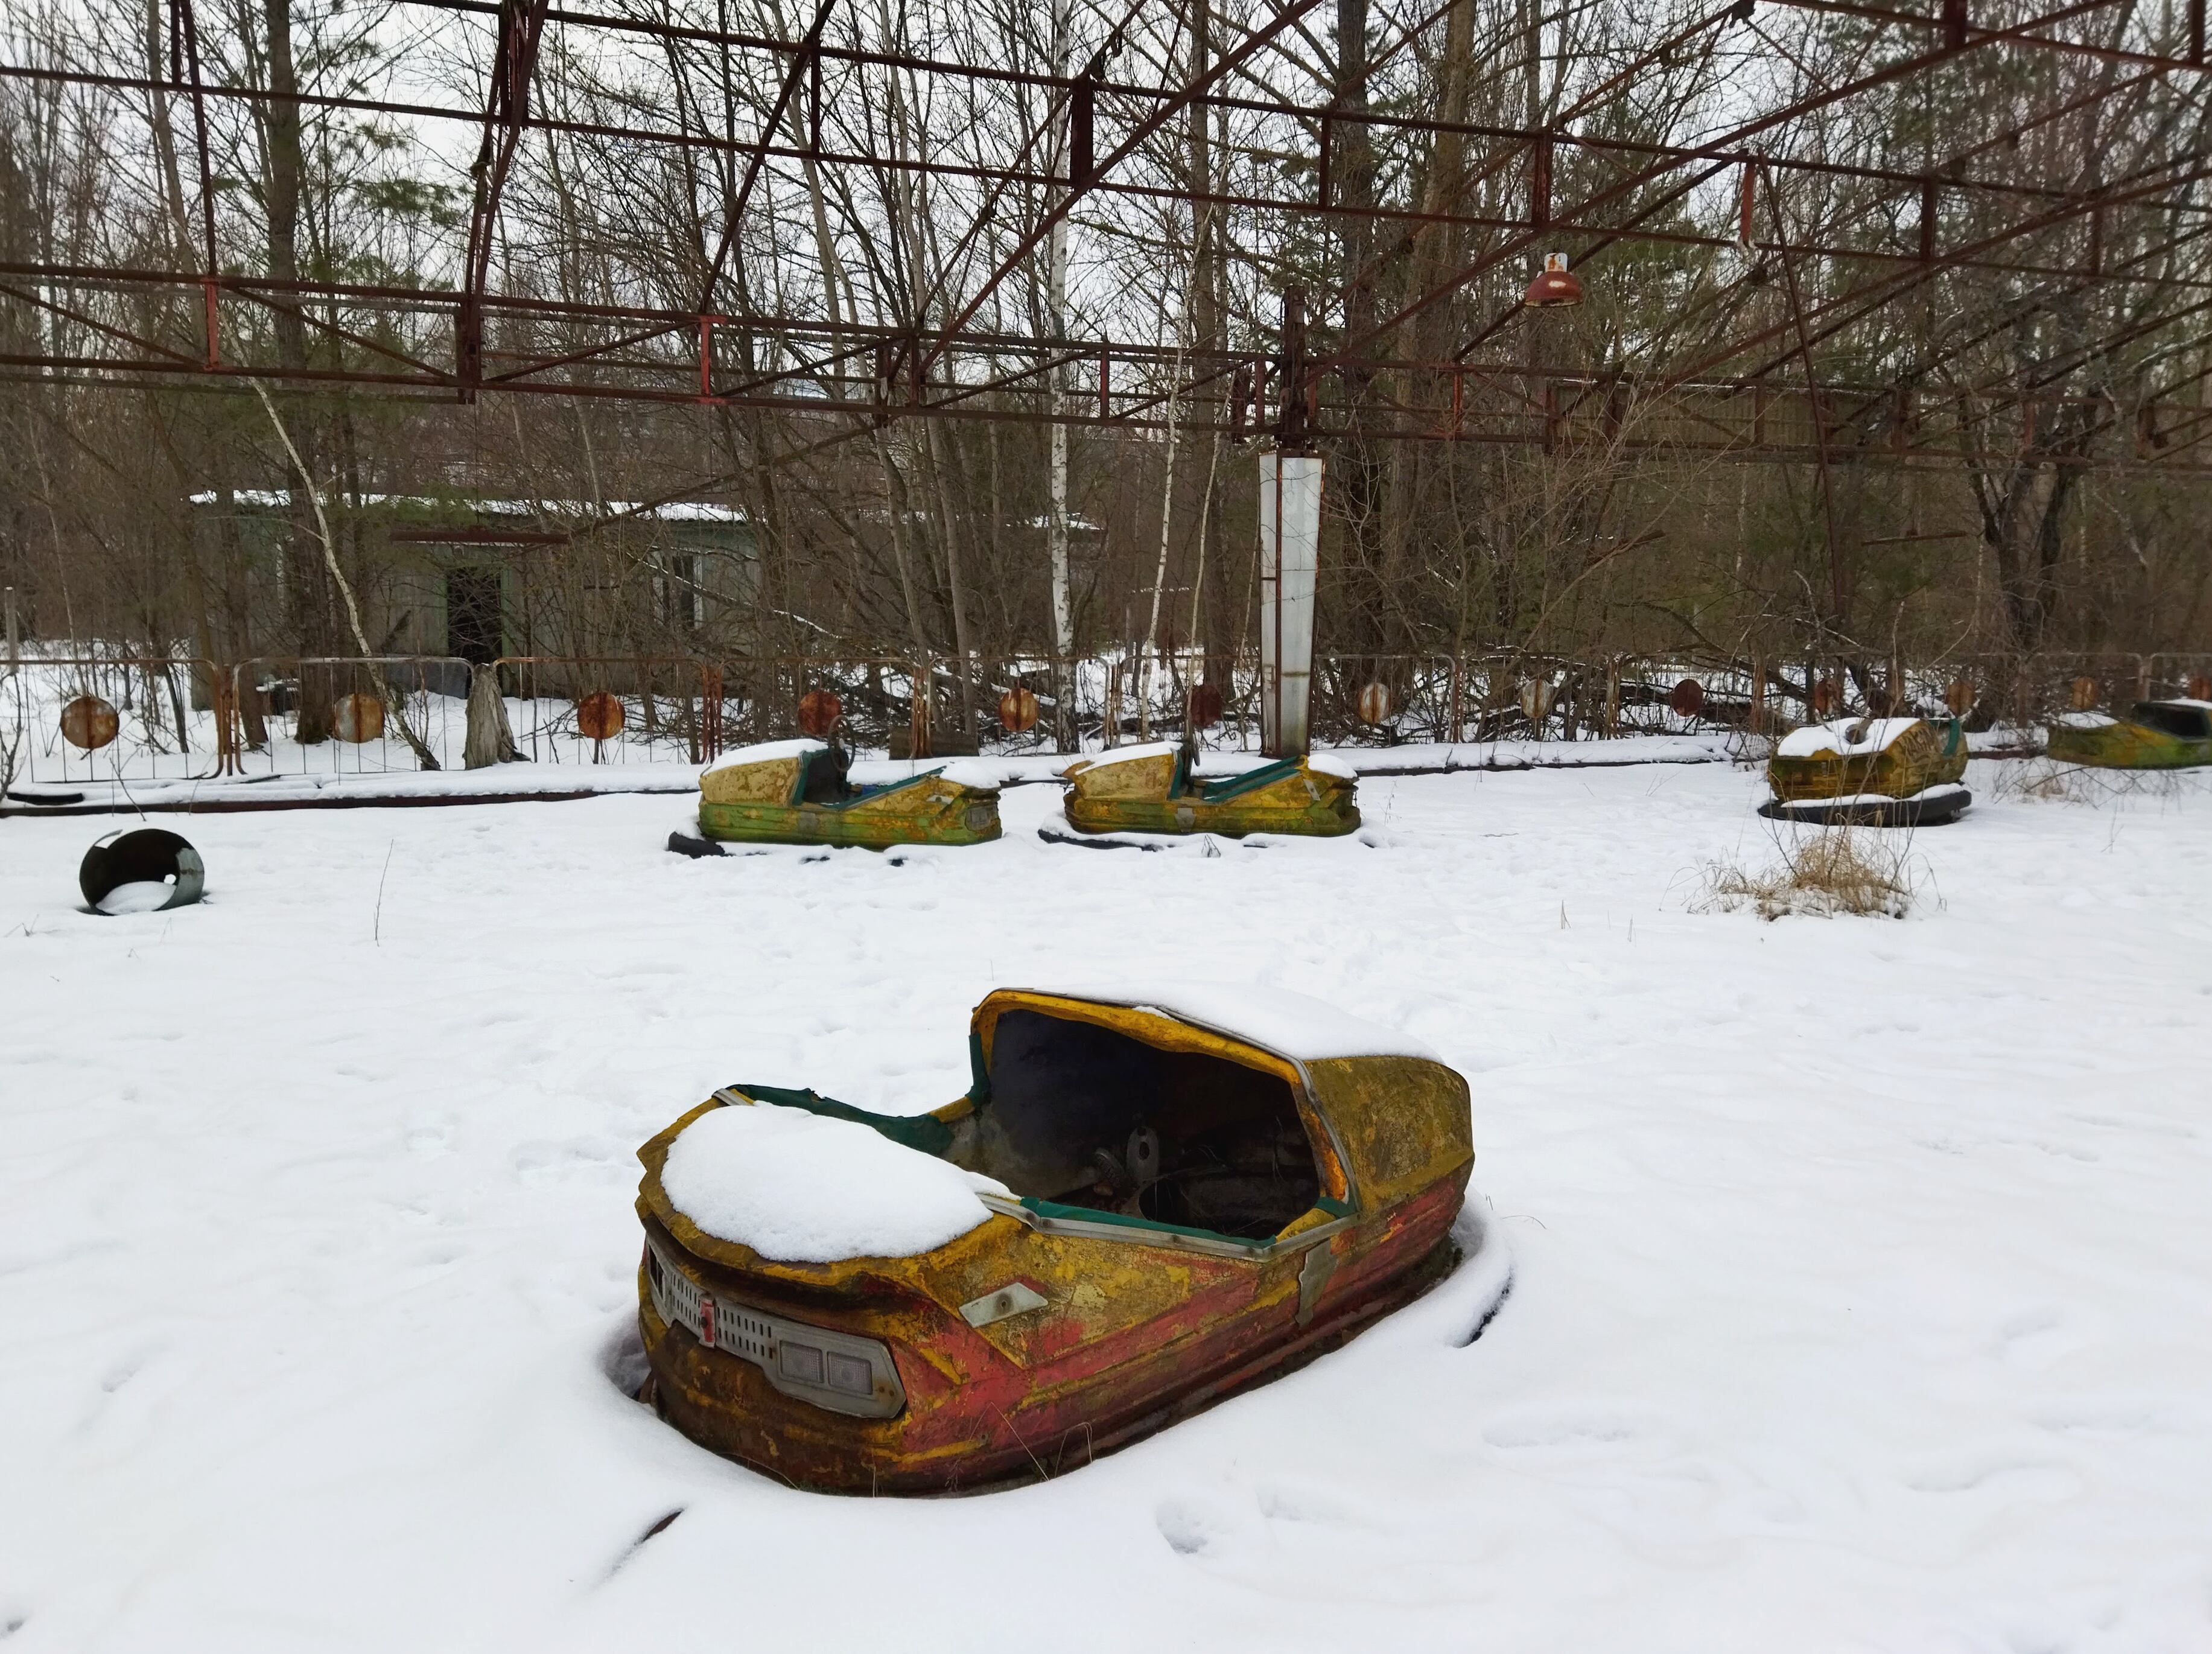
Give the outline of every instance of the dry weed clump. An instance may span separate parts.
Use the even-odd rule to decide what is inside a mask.
[[[2109,804],[2127,806],[2143,800],[2160,805],[2186,802],[2204,795],[2212,771],[2198,769],[2131,770],[2067,764],[2045,757],[2002,768],[1991,794],[1997,800],[2063,803],[2096,808]]]
[[[2100,802],[2104,789],[2097,778],[2083,769],[2036,757],[2020,763],[2002,765],[1991,790],[1993,799],[2095,805]]]
[[[1758,872],[1731,861],[1715,861],[1706,867],[1703,895],[1693,905],[1698,911],[1731,912],[1749,908],[1767,921],[1789,915],[1826,917],[1844,915],[1904,918],[1916,897],[1917,885],[1909,861],[1909,836],[1895,842],[1882,829],[1828,828],[1781,845],[1778,860]]]

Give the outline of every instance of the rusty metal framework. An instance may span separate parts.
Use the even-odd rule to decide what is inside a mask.
[[[1090,19],[1084,66],[960,61],[867,44],[830,0],[792,38],[529,0],[405,0],[406,9],[489,33],[482,103],[284,90],[215,71],[191,0],[167,0],[170,64],[161,78],[40,62],[0,63],[0,80],[174,106],[190,143],[195,232],[167,263],[0,261],[0,311],[23,318],[0,362],[9,376],[67,384],[337,386],[467,402],[491,392],[760,410],[817,423],[825,440],[917,417],[1258,435],[1305,425],[1322,436],[1825,462],[1834,453],[1884,463],[2003,458],[2061,429],[2075,453],[2101,439],[2104,464],[2179,473],[2207,469],[2212,368],[2212,144],[2196,125],[2085,184],[2079,135],[2203,100],[2206,0],[2189,0],[2170,40],[2118,0],[1939,0],[1933,12],[1828,0],[1738,0],[1680,21],[1532,127],[1445,121],[1370,108],[1364,87],[1324,82],[1291,46],[1310,39],[1319,0],[1279,0],[1170,73],[1193,24],[1193,0],[1144,0]],[[280,104],[476,141],[465,239],[446,287],[273,277],[219,227],[221,110],[258,114]],[[619,291],[592,292],[503,253],[516,161],[532,142],[678,161],[720,181],[704,271],[668,260]],[[1266,299],[1300,284],[1310,327],[1280,327],[1257,301],[1211,341],[1128,326],[1145,305],[1097,306],[1097,327],[1056,329],[1016,301],[1064,221],[1101,238],[1206,213],[1253,227],[1233,255],[1243,290]],[[932,193],[940,273],[869,306],[825,275],[826,297],[787,303],[757,256],[780,233],[759,205],[770,177],[817,202],[847,187]],[[1924,83],[1932,107],[1972,96],[1991,64],[2027,113],[1950,147],[1925,137],[1916,165],[1826,159],[1816,128],[1864,100]],[[699,101],[616,122],[541,95],[549,44],[568,53],[695,52],[722,75],[720,131]],[[1771,104],[1752,86],[1719,100],[1729,119],[1680,143],[1625,137],[1607,114],[1650,73],[1709,56],[1723,38],[1776,65]],[[1680,338],[1662,347],[1616,318],[1608,336],[1539,341],[1552,322],[1517,302],[1532,258],[1560,249],[1593,287],[1668,288]],[[1178,120],[1268,134],[1282,187],[1177,171]],[[930,112],[988,107],[1006,134],[999,152],[899,142],[867,105],[887,92]],[[1387,143],[1462,162],[1417,196],[1376,192],[1373,157]],[[2071,319],[2063,346],[1988,367],[2028,307]],[[1826,74],[1797,61],[1775,20],[1808,21],[1851,45]],[[1449,4],[1416,15],[1376,46],[1368,65],[1430,52]],[[1425,274],[1376,314],[1375,274],[1414,249]],[[310,360],[285,362],[270,342],[276,316],[317,341]],[[1932,326],[1942,295],[1969,283],[1990,301]],[[750,88],[751,130],[739,131],[732,76]],[[1109,73],[1118,50],[1154,72],[1126,79]],[[2126,359],[2124,392],[2087,368]]]

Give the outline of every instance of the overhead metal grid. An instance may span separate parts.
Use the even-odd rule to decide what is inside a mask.
[[[167,0],[171,64],[161,80],[39,63],[0,64],[0,78],[181,101],[196,179],[196,266],[0,261],[0,306],[37,315],[0,363],[13,376],[81,385],[289,383],[466,400],[493,392],[753,409],[819,423],[821,441],[916,417],[1252,435],[1299,416],[1320,438],[1506,444],[1804,462],[2006,459],[2039,441],[2114,467],[2196,472],[2207,465],[2208,144],[2200,119],[2205,0],[2164,26],[2113,0],[2036,9],[1944,0],[1932,14],[1824,0],[1735,1],[1672,28],[1534,127],[1441,121],[1369,108],[1365,78],[1424,48],[1452,8],[1428,11],[1368,53],[1358,84],[1309,66],[1315,0],[1285,0],[1201,53],[1188,50],[1193,13],[1137,5],[1087,21],[1090,56],[1074,73],[914,54],[825,0],[796,40],[526,0],[405,0],[415,11],[491,22],[483,106],[269,87],[211,75],[191,0]],[[222,208],[216,112],[278,105],[478,133],[466,239],[445,289],[270,275]],[[532,137],[600,156],[677,155],[720,181],[714,246],[703,272],[635,264],[593,295],[519,244],[507,210]],[[1031,274],[1061,220],[1110,254],[1143,245],[1176,212],[1236,225],[1222,285],[1246,301],[1211,340],[1133,326],[1165,291],[1092,305],[1094,328],[1054,327],[1008,294]],[[866,235],[865,191],[929,192],[939,273],[906,268],[899,291],[792,294],[781,271],[756,270],[764,179],[788,197],[841,204],[840,236]],[[571,54],[642,46],[717,69],[720,126],[680,85],[658,122],[581,118],[540,89],[550,41]],[[1905,167],[1827,156],[1829,133],[1863,99],[1920,82],[1932,108],[1968,106],[1982,85],[2002,85],[2018,114]],[[1771,71],[1734,88],[1723,127],[1678,143],[1620,137],[1620,107],[1649,71],[1710,58],[1727,42]],[[1519,284],[1547,250],[1618,300],[1674,283],[1664,340],[1622,319],[1545,347]],[[1194,111],[1274,142],[1272,190],[1260,170],[1185,167],[1172,123]],[[873,112],[886,95],[1000,140],[916,144]],[[1826,70],[1800,62],[1769,22],[1814,15],[1856,44]],[[1394,144],[1402,155],[1458,157],[1455,179],[1377,191],[1376,154]],[[1274,326],[1273,295],[1318,269],[1302,347]],[[2005,354],[2029,315],[2066,315],[2062,344]],[[1116,57],[1197,67],[1181,81],[1115,78]],[[2108,177],[2083,147],[2097,132],[2128,133]],[[1379,277],[1410,255],[1419,278],[1378,305]],[[1966,283],[1979,299],[1937,319],[1938,301]],[[272,316],[319,342],[287,354]],[[751,88],[752,130],[739,131],[738,85]]]

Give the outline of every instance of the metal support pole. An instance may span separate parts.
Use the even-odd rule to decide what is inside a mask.
[[[1318,456],[1276,452],[1260,457],[1261,603],[1262,752],[1273,757],[1301,757],[1309,751],[1314,610],[1323,464]]]

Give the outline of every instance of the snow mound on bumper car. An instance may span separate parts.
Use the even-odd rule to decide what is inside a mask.
[[[993,1215],[976,1196],[979,1189],[1006,1195],[1006,1186],[884,1138],[870,1127],[775,1104],[713,1108],[684,1129],[670,1147],[661,1177],[662,1188],[673,1206],[708,1236],[749,1247],[764,1257],[789,1262],[831,1262],[850,1258],[908,1256],[927,1252],[977,1227]]]

